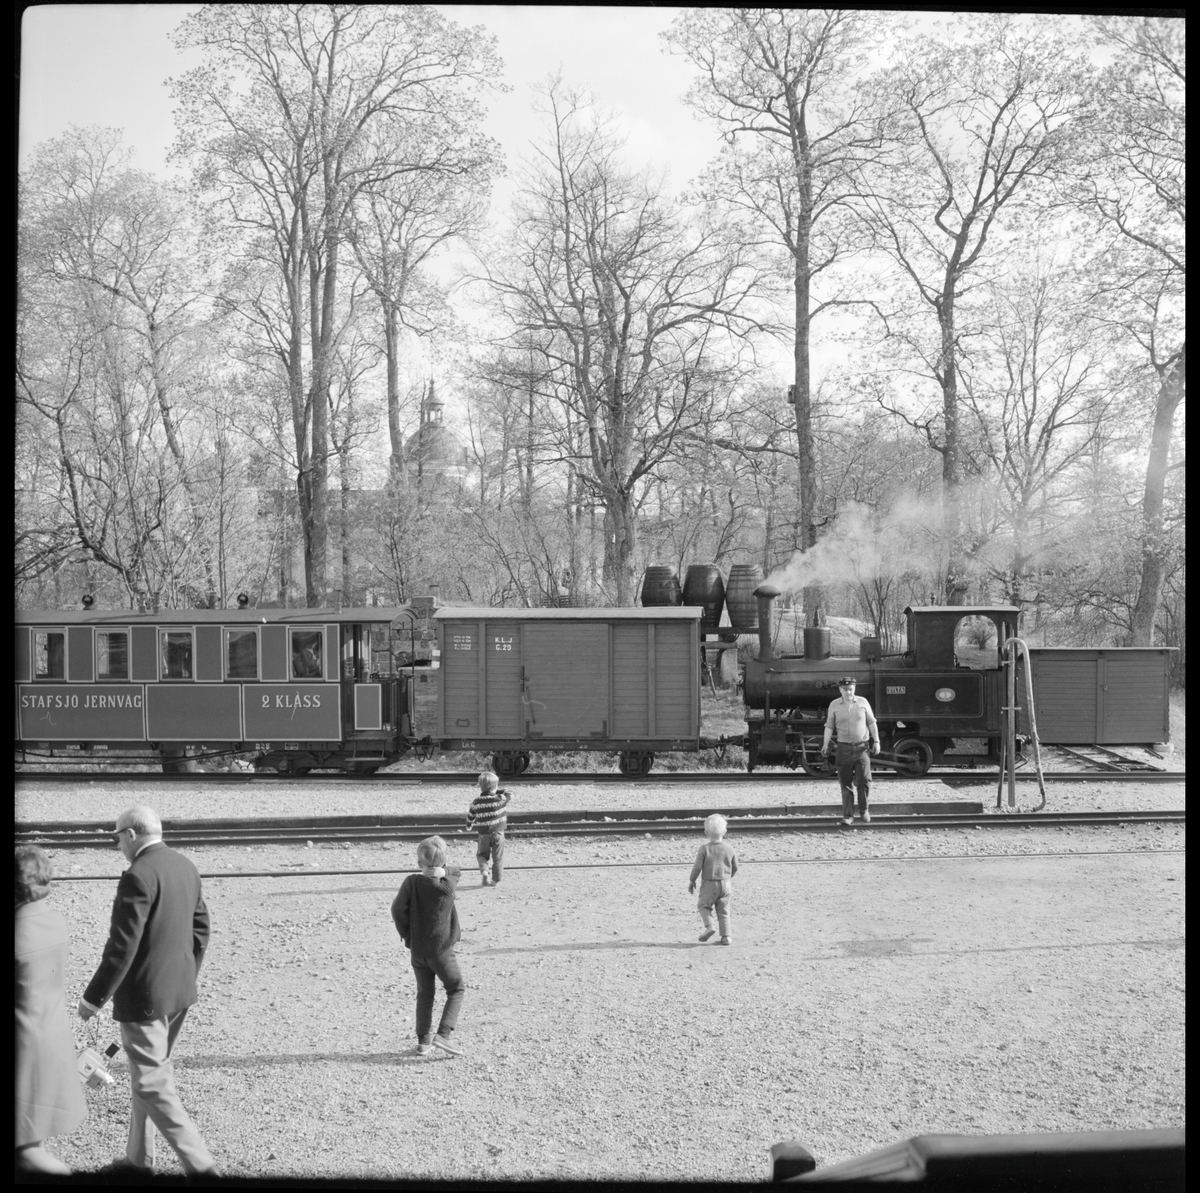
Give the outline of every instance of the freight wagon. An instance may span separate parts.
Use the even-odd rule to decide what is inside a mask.
[[[441,649],[438,743],[445,750],[478,750],[492,754],[499,775],[518,774],[529,765],[531,751],[582,750],[616,752],[622,774],[647,774],[658,751],[697,751],[700,743],[700,607],[567,609],[451,608],[435,612]]]

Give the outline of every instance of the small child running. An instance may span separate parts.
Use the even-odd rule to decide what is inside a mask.
[[[481,793],[472,801],[466,816],[466,829],[475,828],[478,833],[477,858],[482,886],[489,886],[488,865],[491,862],[491,885],[498,885],[502,877],[504,849],[504,836],[507,826],[505,809],[511,800],[511,795],[506,790],[498,788],[499,779],[495,773],[488,771],[480,774],[477,781]]]
[[[698,940],[706,943],[715,933],[713,917],[714,905],[720,933],[720,945],[732,945],[730,929],[731,880],[737,872],[738,864],[734,849],[723,840],[727,829],[727,820],[719,814],[712,814],[704,821],[704,832],[709,841],[699,849],[690,876],[688,892],[695,893],[697,879],[702,878],[698,906],[704,929]]]

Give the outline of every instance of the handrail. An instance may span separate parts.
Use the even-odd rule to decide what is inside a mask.
[[[1004,780],[1007,768],[1009,783],[1009,806],[1015,806],[1016,732],[1016,654],[1020,653],[1025,663],[1026,694],[1031,739],[1033,744],[1035,766],[1042,802],[1031,811],[1040,811],[1045,807],[1047,800],[1036,721],[1031,662],[1027,645],[1023,639],[1014,636],[1006,640],[1003,648],[1007,673],[1008,704],[1001,708],[1006,719],[1001,740],[1000,770],[997,793],[997,808],[1001,807]]]

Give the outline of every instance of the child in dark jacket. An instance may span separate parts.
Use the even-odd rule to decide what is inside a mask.
[[[421,873],[406,876],[392,905],[392,917],[405,946],[409,949],[417,987],[416,1032],[418,1037],[417,1054],[425,1057],[436,1047],[453,1056],[462,1056],[462,1049],[451,1040],[466,986],[453,949],[461,934],[455,904],[455,891],[462,872],[457,866],[447,865],[445,841],[436,835],[421,841],[416,851]],[[447,997],[437,1034],[431,1032],[436,977],[441,980]]]

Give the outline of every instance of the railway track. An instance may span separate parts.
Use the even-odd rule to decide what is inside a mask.
[[[1134,823],[1185,823],[1184,810],[1106,812],[983,814],[981,806],[944,805],[920,805],[879,806],[869,824],[843,825],[835,808],[736,809],[725,812],[731,829],[739,834],[790,832],[849,832],[924,829],[1103,826]],[[216,820],[166,823],[163,838],[176,847],[212,847],[322,843],[360,843],[419,840],[434,834],[453,839],[474,839],[458,817],[451,821],[437,814],[420,816],[347,816],[312,819]],[[576,813],[535,813],[509,816],[508,836],[513,839],[682,834],[695,834],[708,811],[672,810],[650,812]],[[109,823],[48,822],[16,825],[15,842],[59,849],[113,848]]]
[[[165,773],[154,771],[16,771],[15,778],[22,784],[61,782],[147,783],[226,785],[276,783],[382,783],[394,785],[473,785],[478,772],[383,772],[370,776],[331,771],[301,777],[271,772],[221,772]],[[611,772],[566,772],[528,773],[502,781],[507,786],[529,786],[593,784],[664,786],[683,784],[759,784],[833,782],[833,778],[815,779],[801,771],[756,771],[752,773],[731,770],[660,772],[634,778]],[[1185,771],[1138,770],[1044,771],[1045,782],[1144,783],[1176,783],[1186,781]],[[903,776],[890,772],[875,772],[872,782],[884,784],[899,782],[939,782],[954,787],[997,783],[998,771],[981,769],[932,770],[921,776]],[[1017,781],[1036,781],[1036,772],[1031,766],[1017,772]]]

